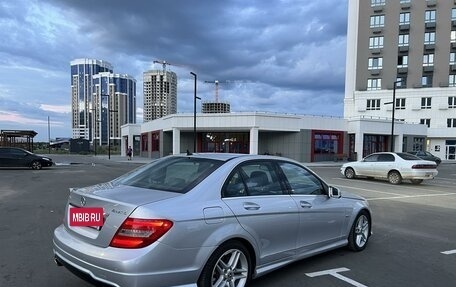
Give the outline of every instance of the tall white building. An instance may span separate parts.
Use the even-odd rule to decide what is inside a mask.
[[[404,143],[404,139],[395,134],[394,138],[396,151],[408,146],[416,150],[426,149],[443,159],[454,160],[456,155],[456,1],[413,0],[349,0],[349,6],[347,44],[347,57],[344,108],[344,117],[349,120],[355,118],[382,118],[391,120],[393,113],[393,93],[395,97],[394,106],[394,119],[414,123],[420,123],[428,126],[427,141],[420,137],[413,138],[413,145]],[[387,148],[392,137],[387,134],[371,134],[373,140]]]
[[[177,75],[173,72],[162,70],[151,70],[143,73],[143,85],[144,103],[143,112],[144,122],[146,122],[164,117],[164,116],[177,113]]]

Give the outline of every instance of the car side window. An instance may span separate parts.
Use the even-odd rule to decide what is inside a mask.
[[[390,154],[382,154],[378,156],[378,160],[376,161],[381,162],[394,162],[395,160],[394,156]]]
[[[366,162],[377,162],[378,160],[378,156],[379,155],[375,154],[373,155],[372,155],[365,157],[363,161]]]
[[[291,192],[294,194],[307,195],[318,195],[325,194],[325,191],[320,180],[316,177],[310,172],[306,169],[300,166],[293,164],[284,162],[279,164],[291,188]]]
[[[223,195],[225,197],[252,196],[277,195],[283,195],[283,190],[273,164],[267,161],[259,161],[257,162],[249,162],[241,165],[236,170],[228,179],[224,186]]]

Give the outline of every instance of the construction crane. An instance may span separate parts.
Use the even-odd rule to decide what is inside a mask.
[[[206,83],[215,84],[215,102],[218,103],[219,101],[219,84],[232,83],[235,81],[220,81],[216,80],[214,81],[203,81]]]
[[[161,64],[163,67],[163,73],[167,72],[166,71],[166,66],[169,65],[174,65],[170,63],[163,60],[154,60],[153,63],[156,64]]]

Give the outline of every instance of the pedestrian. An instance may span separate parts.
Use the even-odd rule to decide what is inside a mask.
[[[131,160],[132,154],[132,149],[130,145],[127,150],[127,154],[128,160]]]

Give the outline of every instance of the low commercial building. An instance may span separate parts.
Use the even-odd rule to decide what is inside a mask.
[[[196,135],[194,131],[194,114],[174,114],[141,124],[130,124],[122,126],[121,130],[122,142],[122,155],[126,154],[127,146],[138,147],[134,154],[144,157],[157,158],[172,154],[178,154],[188,152],[218,152],[280,155],[302,162],[329,161],[337,160],[358,159],[372,152],[389,150],[391,137],[391,120],[376,118],[361,118],[347,120],[339,117],[280,114],[260,112],[242,112],[238,113],[204,114],[199,112],[196,116]],[[426,137],[427,129],[425,125],[410,124],[395,121],[394,138],[395,151],[410,151],[416,148],[426,149]],[[423,146],[414,145],[417,141]]]

